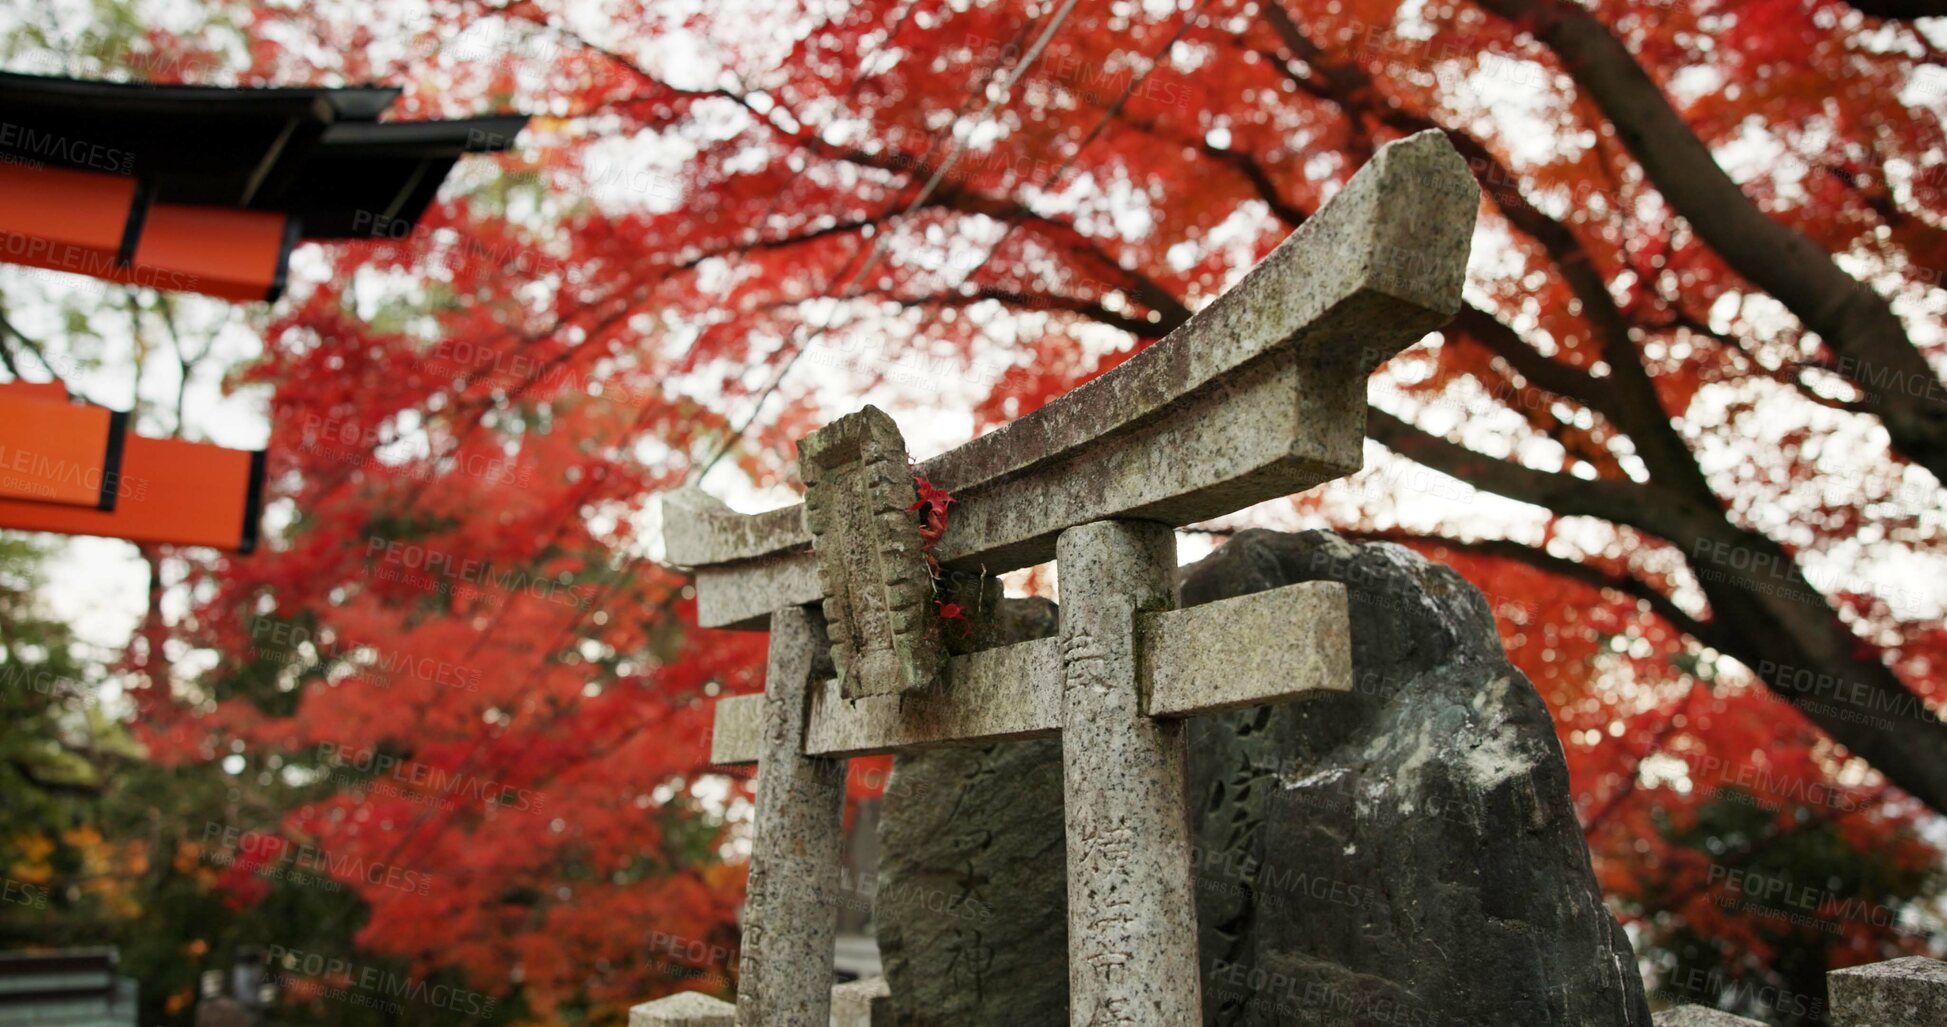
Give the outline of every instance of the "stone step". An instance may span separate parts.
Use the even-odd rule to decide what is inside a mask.
[[[875,977],[833,986],[831,1009],[832,1015],[831,1027],[892,1027],[894,1021],[889,986],[884,977]]]
[[[736,1008],[732,1003],[696,992],[685,992],[634,1006],[630,1012],[629,1027],[735,1027]],[[875,977],[833,986],[830,1027],[893,1027],[889,988],[884,978]]]
[[[1915,956],[1832,971],[1826,974],[1832,1027],[1940,1027],[1947,1024],[1947,962]]]
[[[632,1007],[630,1011],[629,1027],[735,1027],[735,1007],[731,1003],[697,992],[683,992]]]
[[[1653,1021],[1654,1027],[1766,1027],[1762,1022],[1741,1017],[1705,1006],[1687,1005],[1663,1011],[1654,1015]]]

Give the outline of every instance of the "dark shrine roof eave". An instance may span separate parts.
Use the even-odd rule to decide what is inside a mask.
[[[93,81],[0,71],[0,159],[85,171],[103,171],[141,181],[155,201],[284,213],[298,220],[305,238],[338,239],[396,235],[401,224],[414,224],[454,163],[461,155],[505,151],[525,126],[527,115],[501,113],[449,120],[379,121],[403,90],[390,86],[244,88]]]
[[[124,112],[137,111],[149,114],[184,113],[206,118],[217,110],[237,115],[299,115],[316,111],[326,121],[375,121],[403,93],[400,87],[368,84],[342,87],[300,86],[266,87],[237,87],[77,79],[0,71],[0,103],[11,112],[34,106],[100,109],[104,103]]]

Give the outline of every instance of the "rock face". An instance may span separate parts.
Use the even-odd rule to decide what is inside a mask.
[[[1394,544],[1353,545],[1323,531],[1291,534],[1243,532],[1187,573],[1180,589],[1183,606],[1300,581],[1335,580],[1348,586],[1356,680],[1352,695],[1191,723],[1192,788],[1202,810],[1196,828],[1206,1023],[1249,1025],[1427,1024],[1496,1027],[1507,1024],[1648,1027],[1650,1017],[1630,944],[1602,903],[1570,799],[1566,768],[1548,711],[1530,683],[1507,662],[1486,602],[1461,576]]]
[[[1529,683],[1505,659],[1484,601],[1460,576],[1395,545],[1352,545],[1326,532],[1286,533],[1243,532],[1181,577],[1179,605],[1188,606],[1308,580],[1343,581],[1350,595],[1356,687],[1348,696],[1192,720],[1189,737],[1205,1023],[1241,1027],[1350,1025],[1649,1027],[1650,1017],[1628,940],[1602,905],[1569,797],[1566,770],[1547,710]],[[900,1024],[1015,1027],[1067,1023],[1060,743],[1038,742],[901,758],[883,821],[878,932]],[[927,888],[980,895],[984,919],[957,921],[924,899]]]

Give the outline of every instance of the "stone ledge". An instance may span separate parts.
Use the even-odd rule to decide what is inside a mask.
[[[630,1010],[629,1027],[735,1027],[735,1007],[728,1002],[696,992],[684,992],[634,1006]]]
[[[736,1007],[731,1003],[696,992],[684,992],[635,1006],[630,1010],[629,1027],[735,1027]],[[835,985],[832,990],[830,1027],[893,1027],[893,1016],[889,986],[882,976]]]
[[[889,985],[884,977],[873,977],[833,986],[830,1027],[892,1027],[894,1022]]]
[[[1702,1005],[1687,1005],[1656,1013],[1653,1019],[1654,1027],[1766,1027],[1762,1022],[1741,1017]]]
[[[1914,956],[1832,971],[1826,975],[1833,1027],[1939,1027],[1947,1022],[1947,964],[1935,959]]]

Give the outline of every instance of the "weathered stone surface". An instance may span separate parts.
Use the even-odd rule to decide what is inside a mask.
[[[903,1027],[1064,1027],[1068,1022],[1067,935],[1060,742],[1053,738],[896,756],[880,824],[880,861],[874,905],[878,942],[899,1025]],[[987,644],[1055,635],[1057,621],[1054,604],[1042,599],[1007,599],[995,619],[1001,627]]]
[[[1833,1027],[1939,1027],[1947,1024],[1947,962],[1915,956],[1831,971],[1826,975]]]
[[[1655,1013],[1653,1020],[1654,1027],[1766,1027],[1762,1022],[1741,1017],[1705,1006],[1688,1005]]]
[[[805,744],[809,755],[833,757],[967,745],[1050,736],[1059,731],[1061,664],[1059,644],[1052,638],[955,657],[949,662],[944,687],[909,696],[875,696],[847,701],[834,680],[814,685]],[[712,760],[721,766],[758,762],[757,727],[762,711],[754,695],[720,698],[714,709]]]
[[[713,764],[729,766],[757,762],[762,750],[765,696],[761,693],[722,697],[713,706],[711,749]]]
[[[1247,617],[1274,608],[1255,601],[1222,612],[1169,620],[1174,525],[1214,516],[1346,474],[1360,466],[1365,376],[1379,361],[1445,320],[1458,305],[1477,193],[1463,162],[1436,132],[1393,143],[1239,285],[1155,347],[1006,428],[928,463],[925,473],[959,498],[959,510],[934,554],[958,572],[1003,571],[1060,555],[1064,585],[1058,702],[1064,773],[1071,1021],[1161,1026],[1193,1022],[1200,1007],[1181,718],[1205,707],[1240,707],[1281,691],[1263,680],[1281,674],[1306,683],[1284,691],[1306,696],[1343,681],[1343,621],[1324,624],[1311,645],[1254,645]],[[838,730],[838,744],[896,748],[989,738],[984,687],[1028,698],[1005,715],[1028,721],[1012,737],[1040,730],[1047,646],[963,658],[967,688],[932,707],[907,704],[938,678],[938,659],[900,647],[926,610],[907,566],[918,552],[902,519],[903,448],[889,419],[870,409],[806,440],[802,462],[813,492],[803,514],[822,544],[809,555],[782,510],[742,525],[728,524],[704,502],[680,498],[668,509],[696,516],[670,538],[671,560],[696,565],[703,624],[747,626],[769,610],[774,638],[758,745],[762,760],[739,1024],[821,1022],[829,1013],[829,993],[811,994],[809,981],[831,969],[826,880],[819,862],[835,829],[833,775],[808,741],[820,725]],[[834,654],[843,671],[837,696],[813,692],[801,638],[816,624],[794,606],[811,560],[842,641]],[[748,702],[728,703],[719,754],[738,755],[751,737]],[[1303,665],[1295,669],[1185,649],[1227,642]],[[1318,588],[1282,594],[1313,602]]]
[[[1100,519],[1129,518],[1182,524],[1217,516],[1349,473],[1360,466],[1367,376],[1371,368],[1447,320],[1458,306],[1479,192],[1472,177],[1445,137],[1434,131],[1388,144],[1328,203],[1232,289],[1165,339],[1110,372],[992,433],[924,463],[920,469],[959,500],[934,554],[950,566],[999,572],[1047,560],[1061,530]],[[777,510],[737,528],[706,517],[668,539],[669,560],[715,571],[699,575],[700,617],[706,626],[757,626],[753,619],[799,597],[752,584],[780,574],[799,584],[807,534]]]
[[[823,594],[816,557],[808,551],[789,551],[732,563],[701,567],[695,570],[699,625],[747,630],[764,630],[770,614],[783,608],[821,602]]]
[[[1058,543],[1061,638],[1064,667],[1062,742],[1068,887],[1070,1023],[1140,1027],[1176,1027],[1196,1021],[1199,1006],[1195,902],[1185,801],[1185,764],[1182,723],[1151,719],[1144,711],[1138,666],[1137,615],[1168,607],[1176,561],[1173,529],[1157,522],[1109,522],[1085,524],[1063,532]]]
[[[873,977],[834,986],[832,994],[831,1027],[893,1027],[894,1022],[889,989],[884,977]]]
[[[845,775],[843,763],[801,755],[811,683],[828,648],[818,615],[808,608],[789,608],[773,615],[763,699],[762,747],[753,824],[752,852],[744,911],[737,1018],[738,1027],[786,1027],[825,1023],[829,1019],[839,881]]]
[[[1245,532],[1181,576],[1180,601],[1185,607],[1307,580],[1342,581],[1349,590],[1356,689],[1313,702],[1188,721],[1206,1023],[1230,1025],[1648,1025],[1649,1015],[1627,939],[1602,907],[1568,796],[1566,774],[1546,708],[1505,658],[1483,601],[1460,577],[1393,546],[1353,546],[1325,533]],[[993,840],[970,855],[921,845],[889,867],[885,887],[951,873],[1029,881],[1058,872],[1061,856],[1041,844],[1062,803],[1049,781],[1050,746],[1034,743],[983,751],[977,764],[956,752],[901,759],[896,776],[924,790],[889,799],[880,831],[889,856],[922,833],[951,831]],[[1065,938],[1037,932],[1047,913],[1021,902],[993,904],[985,934],[1010,939],[1007,961],[979,979],[984,992],[1020,996],[1000,1017],[928,1018],[953,998],[937,983],[907,1002],[889,965],[904,1023],[1064,1024],[1061,1002],[1035,974],[1065,958]],[[926,932],[920,911],[885,903],[880,912],[880,938]]]
[[[946,649],[913,503],[916,493],[903,438],[890,416],[869,405],[809,434],[799,444],[800,469],[806,488],[803,522],[814,543],[834,666],[842,694],[847,698],[915,693],[930,688],[942,673]]]
[[[659,496],[665,561],[674,567],[696,567],[754,559],[790,549],[805,549],[809,544],[809,533],[803,523],[803,508],[801,504],[755,514],[738,513],[719,500],[691,485]]]
[[[1631,947],[1601,901],[1570,798],[1566,769],[1548,710],[1528,682],[1506,660],[1490,613],[1479,593],[1456,574],[1393,544],[1355,546],[1322,531],[1291,535],[1254,531],[1238,535],[1183,578],[1184,605],[1302,580],[1340,580],[1349,588],[1356,688],[1352,694],[1311,703],[1202,719],[1191,724],[1192,788],[1201,811],[1197,834],[1206,1023],[1232,1025],[1328,1025],[1389,1022],[1494,1027],[1505,1025],[1647,1026],[1649,1015]]]
[[[720,999],[694,992],[686,992],[634,1006],[630,1010],[629,1027],[735,1027],[735,1006]]]
[[[1186,716],[1322,696],[1351,689],[1350,630],[1343,586],[1330,582],[1310,582],[1216,602],[1192,609],[1139,615],[1141,664],[1147,679],[1147,712],[1154,717]]]
[[[851,755],[1037,737],[1058,731],[1060,660],[1059,646],[1049,639],[952,658],[945,686],[916,695],[867,697],[848,702],[833,683],[827,682],[814,694],[807,743],[815,755]]]
[[[1220,710],[1305,699],[1350,688],[1349,636],[1343,587],[1335,583],[1307,583],[1240,597],[1200,609],[1137,614],[1140,663],[1149,716],[1175,718]],[[1058,641],[1042,639],[967,653],[949,660],[944,686],[916,694],[845,699],[835,681],[815,685],[806,743],[808,755],[832,757],[1036,738],[1061,730],[1063,661]],[[720,699],[715,710],[712,761],[726,766],[758,759],[762,700],[755,695]],[[1291,624],[1309,625],[1305,631],[1291,631]]]

